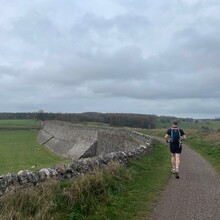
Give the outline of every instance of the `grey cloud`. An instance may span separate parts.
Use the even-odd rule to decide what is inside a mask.
[[[134,41],[143,40],[146,35],[146,30],[150,27],[150,23],[148,19],[144,16],[138,15],[130,15],[126,14],[107,19],[90,13],[88,13],[83,16],[83,18],[73,25],[71,34],[72,36],[72,40],[77,43],[78,47],[86,47],[88,51],[92,48],[95,48],[108,51],[108,50],[112,51],[112,49],[117,48],[119,44],[122,44],[123,46],[136,43]]]
[[[63,56],[59,56],[51,60],[47,60],[45,64],[39,68],[33,71],[32,77],[31,75],[29,79],[35,81],[44,81],[57,84],[77,85],[82,84],[89,81],[109,79],[121,80],[128,79],[141,78],[141,79],[146,77],[145,62],[142,56],[140,48],[135,47],[124,47],[126,48],[121,48],[118,52],[110,55],[103,54],[99,54],[91,59],[89,56],[75,55],[73,54],[69,57]]]
[[[137,10],[137,9],[140,10],[145,10],[149,8],[150,6],[155,5],[155,2],[154,1],[146,0],[128,0],[130,1],[124,0],[112,0],[115,2],[126,8],[134,10],[134,9]]]
[[[45,47],[47,48],[51,46],[51,48],[56,47],[57,40],[60,37],[58,29],[57,29],[49,18],[45,15],[41,13],[39,13],[33,10],[28,13],[25,17],[22,17],[18,19],[13,23],[13,27],[12,34],[18,38],[22,39],[26,44],[30,44],[35,45],[36,49],[38,47]]]
[[[205,114],[203,115],[207,114],[218,115],[218,110],[220,106],[220,102],[219,100],[211,99],[203,99],[200,98],[196,99],[185,99],[181,101],[183,102],[179,102],[176,100],[169,102],[168,101],[169,107],[169,108],[173,108],[174,105],[175,107],[175,111],[181,114],[193,114],[191,113],[197,114],[201,114],[199,115]],[[175,102],[178,102],[178,103],[179,104],[175,106]],[[170,111],[169,109],[168,112]]]
[[[135,112],[165,114],[192,115],[211,115],[218,114],[220,90],[218,85],[220,80],[219,72],[220,68],[218,58],[220,54],[219,28],[220,24],[216,12],[220,5],[217,1],[207,3],[200,1],[196,5],[184,1],[173,3],[173,1],[160,2],[144,1],[119,1],[113,0],[108,3],[109,8],[105,8],[107,3],[96,5],[99,1],[79,3],[68,1],[68,9],[58,1],[45,1],[24,2],[16,9],[13,18],[4,17],[4,30],[0,29],[0,78],[1,92],[6,91],[1,99],[9,109],[17,109],[22,110],[44,109],[50,111],[72,111]],[[102,12],[97,12],[96,8],[103,8]],[[113,9],[117,9],[115,13]]]
[[[0,78],[6,75],[13,75],[11,76],[16,75],[16,71],[11,67],[6,65],[0,65]]]

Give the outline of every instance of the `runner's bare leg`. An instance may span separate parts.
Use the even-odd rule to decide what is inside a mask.
[[[176,152],[175,157],[175,161],[176,171],[179,172],[180,158],[180,154],[177,154]]]

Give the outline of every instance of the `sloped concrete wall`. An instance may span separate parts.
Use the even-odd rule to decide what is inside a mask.
[[[127,131],[120,129],[109,128],[94,126],[90,126],[74,125],[70,123],[55,121],[48,121],[44,122],[43,126],[38,135],[37,141],[41,144],[43,144],[49,148],[50,150],[59,155],[75,159],[91,157],[122,150],[130,150],[139,147],[140,145],[144,145],[145,141],[141,136],[133,133],[134,132]]]
[[[57,154],[65,157],[69,157],[74,159],[78,159],[96,142],[98,133],[95,129],[90,129],[89,127],[77,125],[73,125],[69,123],[54,121],[47,121],[49,122],[44,122],[43,127],[40,131],[37,138],[38,143],[43,144],[49,148],[52,151]]]

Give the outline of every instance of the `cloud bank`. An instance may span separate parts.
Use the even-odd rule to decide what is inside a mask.
[[[140,113],[175,116],[180,117],[207,118],[220,117],[220,91],[219,87],[220,77],[220,64],[219,60],[220,54],[220,20],[219,16],[220,4],[217,0],[206,1],[200,0],[153,1],[140,0],[122,1],[114,0],[107,1],[95,0],[74,1],[68,0],[64,2],[56,0],[21,0],[17,2],[13,1],[0,0],[1,5],[0,32],[0,80],[1,104],[0,111],[37,111],[41,109],[50,112],[82,112],[86,111]]]

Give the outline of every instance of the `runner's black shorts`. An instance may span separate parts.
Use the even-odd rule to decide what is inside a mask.
[[[181,145],[178,143],[170,143],[170,152],[173,154],[178,153],[176,154],[181,154],[182,150],[182,145]]]

